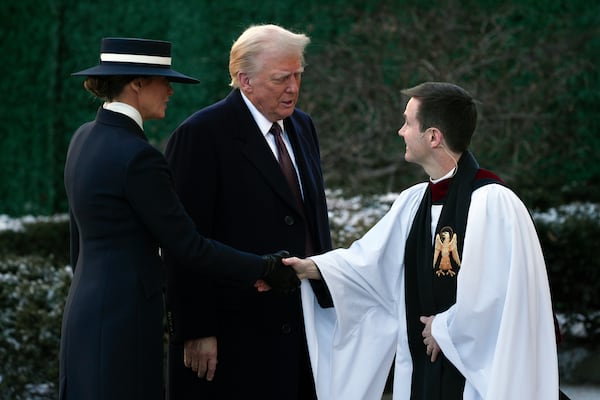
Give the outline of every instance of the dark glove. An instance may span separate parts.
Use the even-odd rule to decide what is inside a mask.
[[[263,275],[261,278],[274,290],[281,293],[288,294],[294,292],[300,285],[300,281],[297,277],[294,268],[283,265],[281,260],[290,256],[289,252],[285,251],[279,251],[275,253],[262,256],[265,266]]]

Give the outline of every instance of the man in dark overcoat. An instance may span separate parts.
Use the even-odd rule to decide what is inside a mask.
[[[233,90],[226,98],[192,115],[177,128],[168,142],[166,155],[173,173],[176,190],[200,232],[242,250],[261,253],[283,248],[296,255],[316,254],[332,248],[317,135],[311,118],[296,107],[304,64],[304,49],[310,40],[305,35],[293,33],[274,25],[250,27],[240,36],[231,49],[230,68]],[[167,295],[168,316],[172,327],[169,358],[168,391],[171,400],[196,399],[254,399],[277,400],[316,399],[307,352],[299,290],[289,294],[277,291],[261,292],[216,279],[201,281],[196,274],[190,271],[184,275],[168,276]],[[292,164],[291,184],[285,178],[285,159]],[[317,289],[325,306],[330,305],[323,285]],[[166,262],[172,262],[167,253]]]

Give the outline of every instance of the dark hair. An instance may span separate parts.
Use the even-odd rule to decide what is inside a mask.
[[[459,86],[450,83],[440,82],[425,82],[414,87],[402,90],[401,93],[409,97],[416,98],[420,102],[416,117],[420,124],[420,128],[422,132],[431,127],[436,127],[443,133],[450,150],[461,153],[467,150],[476,127],[477,117],[477,111],[475,103],[470,94]]]
[[[84,82],[84,88],[99,98],[108,101],[113,101],[122,91],[127,84],[137,78],[137,76],[89,76]]]

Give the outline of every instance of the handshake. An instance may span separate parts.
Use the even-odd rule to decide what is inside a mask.
[[[272,289],[278,292],[286,294],[294,292],[300,285],[300,281],[294,268],[283,264],[282,259],[290,256],[289,252],[284,250],[262,256],[264,267],[263,273],[260,280],[255,283],[255,286],[259,292],[266,291]]]

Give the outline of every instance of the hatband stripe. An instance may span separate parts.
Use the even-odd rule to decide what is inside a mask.
[[[132,54],[106,53],[102,53],[100,56],[100,60],[103,62],[124,62],[128,63],[151,64],[171,66],[171,57],[152,56]]]

